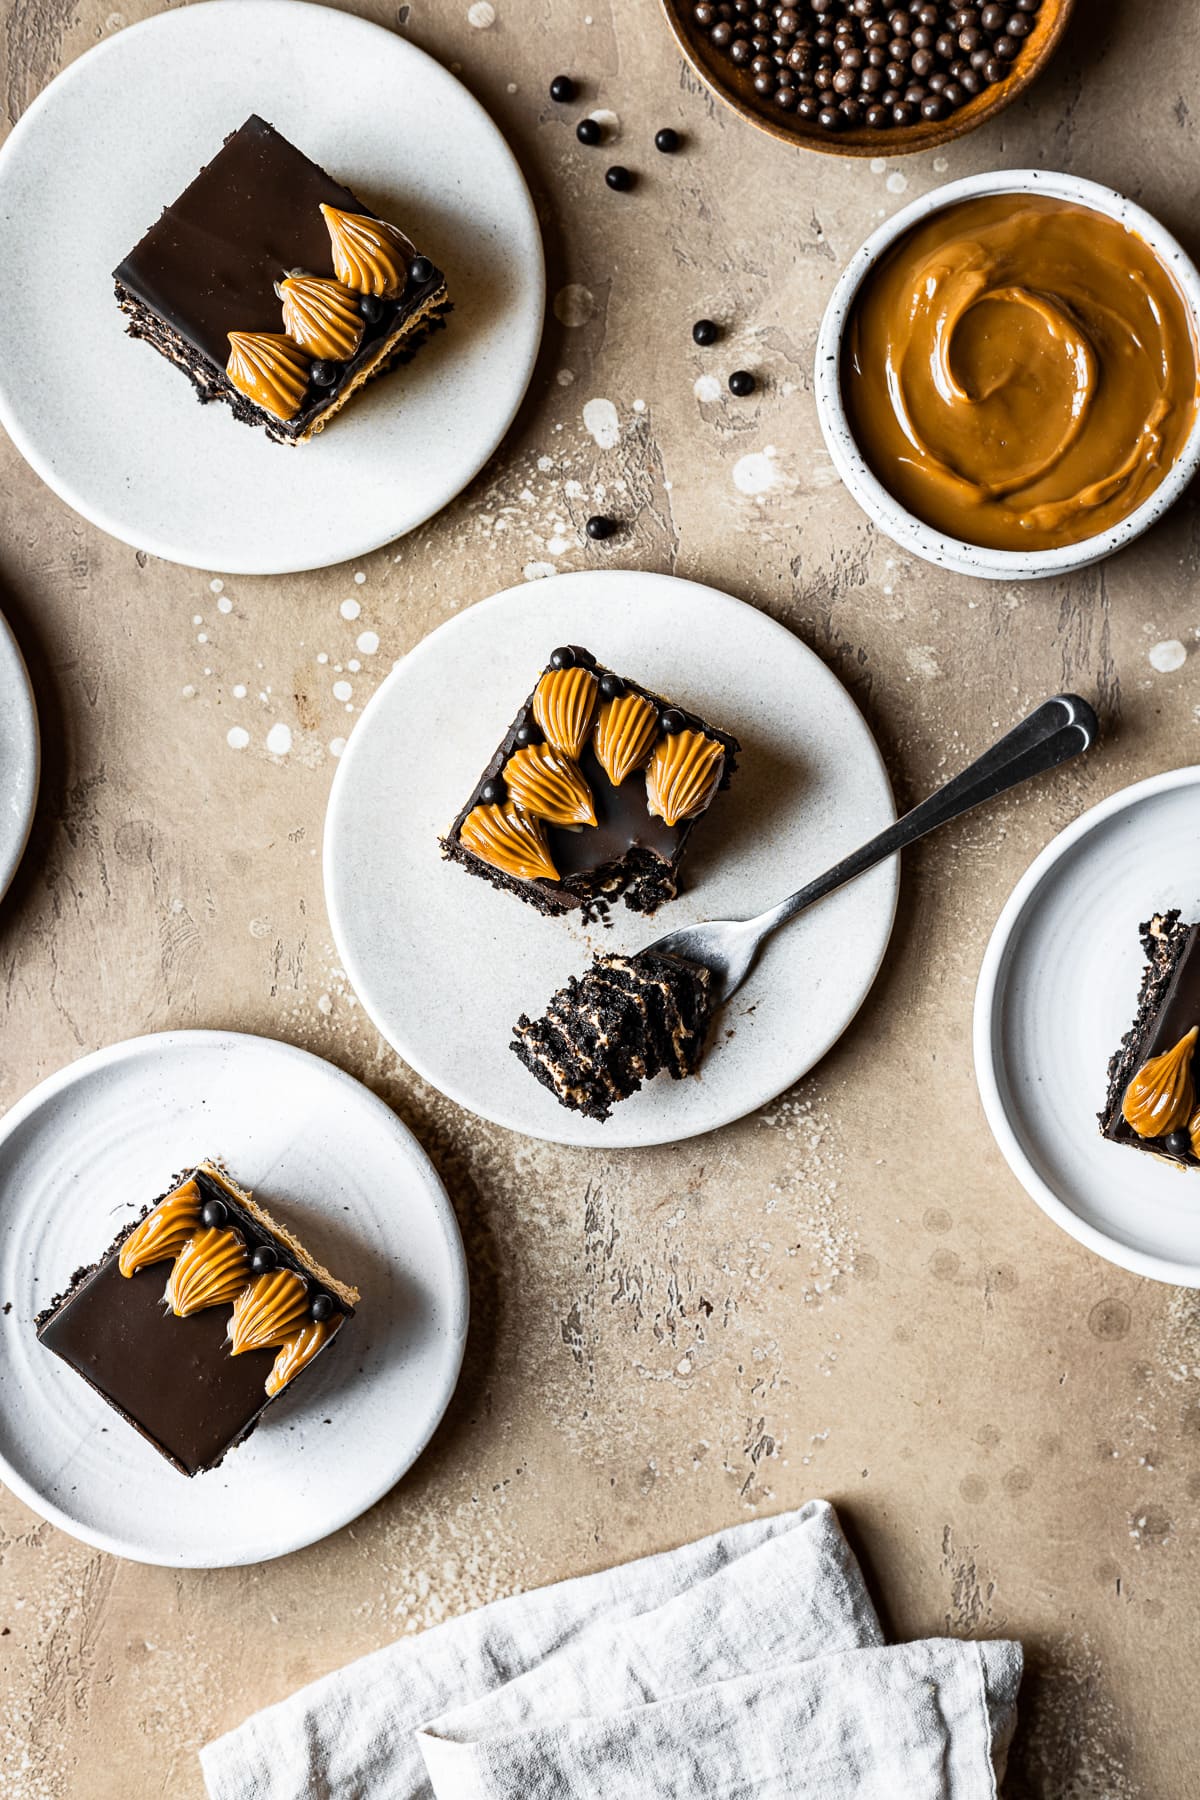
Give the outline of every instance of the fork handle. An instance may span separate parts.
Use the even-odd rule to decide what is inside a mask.
[[[847,882],[973,808],[1089,749],[1100,733],[1097,717],[1089,702],[1074,694],[1061,694],[1046,701],[968,767],[894,823],[822,875],[762,915],[756,923],[771,930]]]

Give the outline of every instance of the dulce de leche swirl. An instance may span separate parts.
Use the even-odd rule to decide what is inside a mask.
[[[1080,542],[1127,518],[1161,483],[1191,432],[1197,409],[1197,345],[1187,305],[1169,270],[1141,237],[1091,209],[1038,195],[1007,194],[966,201],[936,214],[908,232],[865,278],[854,301],[845,338],[841,381],[853,436],[878,479],[910,512],[936,529],[973,544],[1004,550],[1042,549]]]

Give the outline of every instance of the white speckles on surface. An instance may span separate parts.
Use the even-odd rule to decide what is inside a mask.
[[[558,385],[564,387],[572,385],[575,379],[574,372],[570,369],[565,367],[558,370],[555,378]]]
[[[333,684],[332,691],[334,698],[341,702],[346,702],[350,700],[353,692],[352,683],[343,679],[337,681]]]
[[[363,655],[374,655],[378,650],[380,641],[377,632],[368,630],[361,633],[356,641],[356,646]]]
[[[595,299],[591,291],[583,284],[567,284],[556,293],[553,303],[553,309],[556,319],[567,328],[579,328],[586,324],[594,315],[597,309]]]
[[[732,476],[734,485],[741,494],[750,497],[761,497],[780,484],[781,474],[774,446],[769,446],[760,452],[750,452],[740,458],[733,467]]]
[[[223,592],[224,585],[223,581],[219,578],[213,578],[210,582],[210,591],[214,594],[218,595]]]
[[[238,700],[245,699],[247,694],[247,688],[245,684],[241,683],[237,683],[233,687],[231,691],[233,697]]]
[[[887,176],[885,185],[888,192],[895,195],[900,195],[907,191],[908,183],[906,175],[901,170],[893,170]]]
[[[1159,673],[1172,673],[1184,666],[1187,656],[1187,650],[1179,639],[1168,639],[1156,643],[1148,653],[1148,659],[1152,667]]]
[[[598,446],[605,450],[614,448],[620,439],[620,422],[616,407],[609,399],[593,398],[583,406],[583,420],[585,427]]]
[[[346,745],[346,741],[345,737],[337,736],[330,741],[328,746],[329,752],[334,758],[339,758],[345,750]]]
[[[545,546],[548,554],[553,557],[558,557],[566,553],[571,547],[571,541],[564,536],[556,533],[548,539]]]
[[[949,168],[949,160],[943,155],[937,155],[933,160],[933,168],[936,173],[943,174],[947,172]]]
[[[881,174],[885,173],[887,166],[886,159],[882,157],[875,157],[871,159],[870,166],[871,172],[877,174]]]
[[[474,0],[467,11],[467,21],[474,29],[483,30],[491,28],[495,23],[497,15],[494,7],[489,0]]]
[[[339,610],[342,618],[349,621],[357,619],[361,612],[361,604],[357,598],[351,597],[341,601]]]
[[[646,413],[646,401],[641,398],[635,398],[632,404],[632,409],[635,413],[640,415]]]
[[[365,572],[361,571],[356,571],[353,578],[356,585],[364,585],[367,579]]]
[[[232,726],[226,734],[226,740],[229,747],[236,750],[245,749],[250,743],[250,734],[243,726]]]
[[[271,754],[281,756],[288,754],[292,748],[293,738],[291,729],[285,722],[275,722],[268,732],[266,740],[266,748]]]
[[[588,115],[601,126],[609,140],[614,140],[621,135],[621,121],[616,112],[607,108],[597,108]]]
[[[705,373],[696,378],[693,388],[696,399],[703,404],[711,404],[717,402],[721,397],[722,390],[720,382],[715,376]]]
[[[229,596],[223,595],[217,599],[217,608],[220,614],[227,615],[233,612],[233,601]]]
[[[905,650],[905,659],[913,674],[924,679],[935,679],[941,672],[934,647],[927,645],[908,645]]]
[[[547,578],[557,573],[553,563],[545,561],[531,561],[524,564],[523,574],[525,581],[532,581]]]

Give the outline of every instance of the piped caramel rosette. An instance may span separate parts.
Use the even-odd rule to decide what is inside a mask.
[[[504,767],[503,778],[511,800],[522,810],[547,823],[568,829],[596,825],[596,814],[591,790],[577,763],[548,743],[524,746],[515,752]]]
[[[671,827],[704,811],[711,802],[719,786],[725,758],[724,745],[700,731],[686,728],[662,735],[656,744],[646,772],[647,807],[650,813],[661,818]]]
[[[343,286],[358,293],[386,299],[396,299],[407,284],[409,263],[414,247],[399,229],[370,215],[354,214],[323,204],[320,208],[329,232],[335,275]]]
[[[346,362],[356,353],[363,335],[364,325],[354,295],[338,282],[294,271],[275,286],[281,302],[284,328],[288,336],[313,358]]]
[[[650,699],[639,693],[626,691],[609,699],[602,705],[594,736],[594,748],[597,759],[614,786],[619,787],[632,772],[644,766],[651,755],[658,731],[659,710]]]
[[[1142,1064],[1127,1085],[1122,1101],[1122,1115],[1129,1126],[1140,1138],[1164,1138],[1176,1131],[1188,1130],[1190,1141],[1195,1144],[1190,1129],[1196,1109],[1193,1058],[1200,1027],[1192,1027],[1176,1044]]]
[[[521,880],[560,880],[559,872],[552,859],[543,826],[540,821],[510,804],[482,804],[474,807],[464,820],[459,831],[460,841],[466,849],[493,868]]]
[[[581,665],[561,669],[551,668],[542,675],[533,698],[533,716],[548,742],[574,762],[578,762],[588,738],[597,706],[598,682],[596,675],[587,667]]]
[[[231,349],[225,371],[231,384],[249,400],[282,421],[294,419],[301,410],[308,385],[312,359],[286,334],[254,332],[230,332],[228,336]]]
[[[201,1199],[198,1186],[194,1179],[185,1182],[156,1206],[135,1228],[121,1247],[118,1259],[119,1273],[130,1278],[140,1270],[166,1260],[174,1260],[197,1231],[200,1223]]]

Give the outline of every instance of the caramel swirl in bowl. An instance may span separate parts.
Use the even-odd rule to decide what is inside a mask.
[[[847,322],[841,380],[851,431],[876,477],[908,511],[939,531],[973,544],[1000,550],[1037,550],[1078,543],[1122,521],[1155,491],[1182,450],[1196,420],[1198,390],[1195,328],[1186,302],[1170,271],[1143,239],[1100,212],[1049,197],[1021,193],[964,200],[912,228],[864,278]]]

